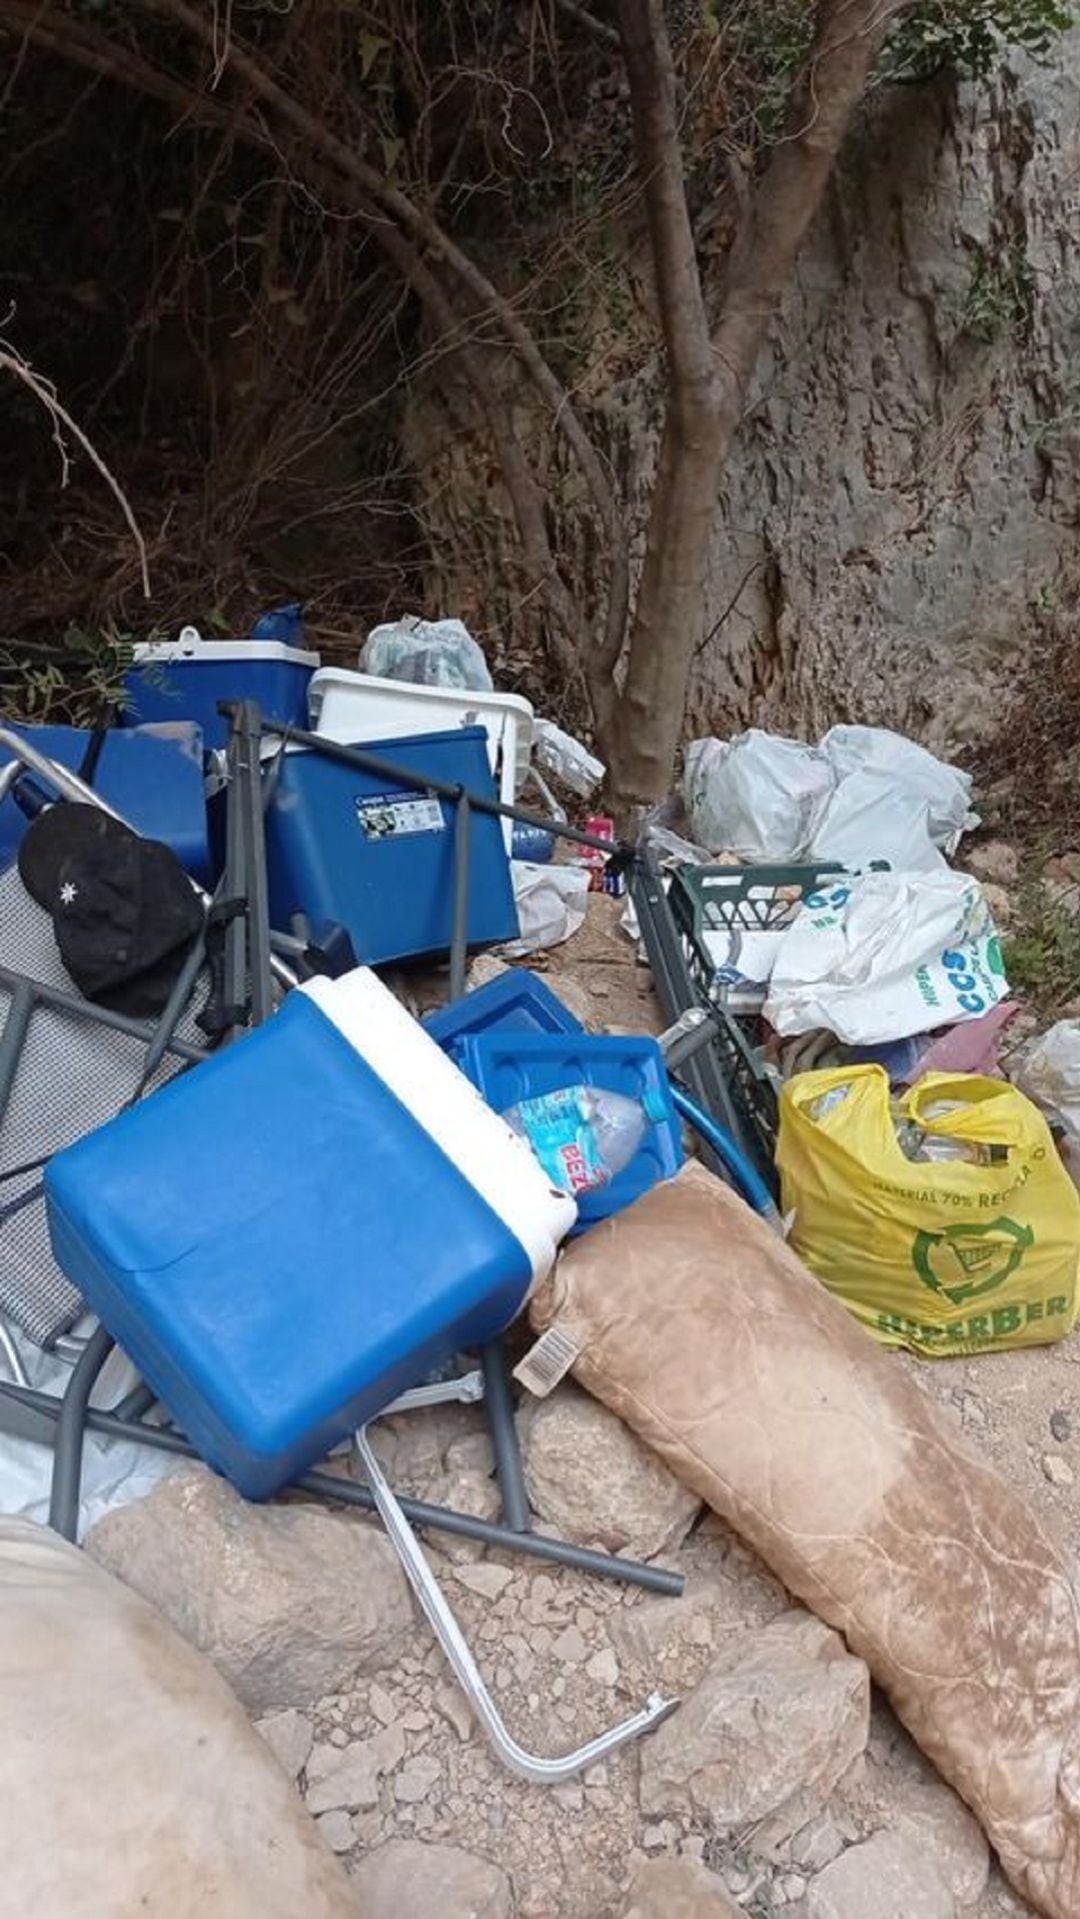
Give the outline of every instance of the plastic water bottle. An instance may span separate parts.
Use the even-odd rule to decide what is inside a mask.
[[[638,1099],[582,1084],[522,1100],[502,1114],[514,1131],[527,1140],[552,1182],[575,1197],[608,1184],[635,1158],[650,1125],[668,1118],[667,1107],[661,1095],[651,1089]]]

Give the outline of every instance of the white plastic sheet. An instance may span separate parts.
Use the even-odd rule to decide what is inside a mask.
[[[783,1037],[823,1028],[852,1045],[877,1044],[979,1017],[1007,996],[1008,988],[993,920],[977,881],[946,869],[940,873],[872,873],[830,890],[827,904],[803,907],[782,939],[774,964],[764,1015]]]
[[[562,943],[573,935],[584,922],[590,878],[589,870],[584,867],[511,861],[511,876],[518,914],[520,938],[504,944],[499,950],[508,956],[519,957]]]
[[[692,837],[714,853],[728,852],[747,862],[786,863],[804,859],[837,781],[829,760],[817,749],[754,728],[726,743],[712,737],[691,742],[685,754],[684,796]]]
[[[361,670],[377,678],[394,679],[416,685],[494,691],[484,652],[459,619],[448,619],[430,622],[408,614],[397,621],[377,626],[370,632],[358,659]]]
[[[588,799],[606,775],[606,766],[580,742],[549,720],[535,719],[533,727],[533,750],[536,759],[545,772],[583,799]]]
[[[1073,1145],[1080,1146],[1080,1020],[1064,1020],[1055,1024],[1026,1050],[1021,1067],[1011,1076],[1022,1091],[1044,1111],[1050,1120],[1064,1129]]]
[[[887,729],[849,724],[832,728],[820,743],[838,782],[858,773],[876,773],[889,779],[898,794],[921,795],[927,803],[929,832],[933,841],[947,852],[954,851],[963,832],[980,823],[971,806],[972,775],[939,760],[919,744]]]
[[[146,1495],[160,1479],[182,1462],[175,1456],[87,1432],[84,1437],[79,1526],[79,1537],[108,1512]],[[0,1432],[0,1513],[48,1523],[53,1454],[50,1448]],[[58,1396],[63,1393],[71,1377],[71,1366],[30,1343],[10,1322],[5,1322],[31,1386]],[[90,1395],[92,1407],[109,1409],[138,1381],[138,1374],[119,1349],[113,1349]],[[9,1367],[3,1362],[3,1375],[9,1377]]]

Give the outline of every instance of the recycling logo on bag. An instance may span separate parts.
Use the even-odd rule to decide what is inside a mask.
[[[1005,1217],[983,1223],[956,1223],[937,1231],[918,1231],[912,1247],[913,1263],[922,1283],[957,1307],[996,1289],[1013,1274],[1036,1238],[1032,1228]]]

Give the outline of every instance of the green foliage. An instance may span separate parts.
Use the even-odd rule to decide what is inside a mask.
[[[0,639],[0,708],[8,719],[25,723],[96,724],[105,707],[119,707],[124,701],[123,677],[132,659],[132,638],[110,626],[94,633],[71,625],[58,644],[46,644]]]
[[[1054,1018],[1061,1006],[1076,999],[1080,991],[1080,886],[1068,889],[1052,888],[1034,870],[1022,880],[1016,900],[1016,925],[1003,942],[1003,959],[1012,992],[1030,1000],[1043,1017]]]
[[[985,344],[993,344],[1006,337],[1023,335],[1030,325],[1034,295],[1034,279],[1030,265],[1021,247],[1014,245],[1001,254],[981,247],[974,255],[971,274],[960,308],[958,330]]]
[[[1058,36],[1073,24],[1075,16],[1072,9],[1053,0],[921,0],[905,14],[889,42],[884,61],[883,78],[924,80],[945,69],[962,76],[980,78],[992,71],[1008,47],[1016,47],[1038,60],[1047,60]]]

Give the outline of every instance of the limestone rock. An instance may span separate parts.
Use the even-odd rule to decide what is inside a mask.
[[[882,1919],[955,1919],[957,1905],[927,1846],[911,1833],[879,1832],[863,1843],[850,1848],[814,1880],[807,1899],[807,1919]]]
[[[187,1640],[206,1653],[249,1708],[261,1713],[308,1705],[358,1669],[371,1671],[387,1666],[403,1650],[415,1626],[411,1597],[389,1541],[373,1527],[305,1503],[255,1504],[245,1502],[224,1480],[201,1467],[190,1467],[159,1483],[148,1497],[106,1516],[89,1534],[85,1544],[91,1555],[157,1606]]]
[[[772,1836],[797,1830],[822,1808],[839,1779],[865,1748],[868,1733],[869,1676],[864,1663],[848,1654],[839,1636],[808,1614],[794,1610],[728,1647],[673,1716],[642,1747],[640,1796],[643,1813],[705,1816],[721,1832],[769,1819]]]
[[[291,1708],[267,1716],[257,1721],[256,1728],[274,1753],[289,1776],[295,1781],[304,1769],[312,1749],[313,1733],[311,1722],[305,1714]]]
[[[649,1860],[640,1866],[633,1881],[628,1904],[621,1919],[743,1919],[742,1909],[729,1897],[720,1879],[698,1862],[687,1858],[666,1857]]]
[[[392,1840],[365,1857],[352,1876],[358,1894],[357,1909],[367,1919],[446,1919],[512,1919],[513,1901],[510,1879],[498,1865],[456,1847],[410,1840]]]
[[[387,1728],[370,1739],[344,1749],[324,1748],[332,1757],[330,1763],[318,1767],[319,1776],[310,1780],[306,1796],[307,1810],[316,1815],[335,1810],[358,1811],[377,1806],[379,1778],[403,1757],[404,1739],[402,1734],[391,1749],[386,1736],[397,1728]]]
[[[527,1425],[524,1448],[525,1468],[530,1499],[537,1513],[566,1538],[584,1543],[599,1541],[609,1551],[627,1550],[642,1558],[669,1551],[687,1535],[701,1504],[616,1416],[570,1382],[564,1382],[551,1397],[539,1403]]]
[[[990,1850],[980,1824],[956,1793],[939,1778],[928,1778],[917,1786],[908,1783],[903,1795],[902,1812],[896,1827],[913,1833],[920,1848],[929,1855],[960,1908],[974,1907],[985,1892],[989,1877]]]
[[[330,1811],[316,1821],[316,1825],[323,1842],[335,1853],[343,1853],[350,1850],[354,1842],[354,1835],[351,1821],[346,1813],[341,1811]]]
[[[964,847],[960,863],[979,880],[1004,889],[1015,887],[1019,878],[1020,861],[1017,849],[1005,841],[993,840],[971,847]]]

